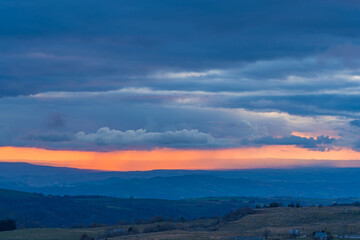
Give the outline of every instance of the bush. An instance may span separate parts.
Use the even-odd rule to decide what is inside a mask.
[[[159,225],[154,225],[145,227],[143,231],[143,233],[159,232],[166,231],[174,230],[179,229],[175,226],[177,225],[169,224],[157,224]]]
[[[80,238],[80,240],[94,240],[94,238],[90,238],[85,232]]]
[[[275,202],[271,202],[273,203],[270,203],[269,207],[272,208],[281,207],[284,205],[281,203]]]
[[[155,216],[146,221],[147,224],[152,223],[160,222],[164,222],[165,220],[166,219],[162,216]]]
[[[128,234],[138,234],[139,232],[139,230],[135,227],[129,227],[128,230]]]
[[[16,223],[15,221],[11,219],[6,219],[8,220],[1,220],[0,223],[0,231],[6,231],[15,230],[16,228]]]
[[[255,212],[254,210],[248,207],[244,207],[246,208],[240,208],[225,215],[223,218],[224,221],[234,221],[239,219],[247,215],[252,214]]]
[[[90,225],[89,224],[89,228],[95,228],[102,227],[106,227],[106,224],[102,224],[95,222],[93,223]]]
[[[144,223],[145,222],[141,219],[138,219],[138,221],[137,219],[135,223],[139,225]]]

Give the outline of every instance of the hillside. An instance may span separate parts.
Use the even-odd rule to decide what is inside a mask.
[[[257,209],[254,213],[239,217],[231,222],[223,218],[217,219],[205,219],[174,223],[166,222],[161,222],[145,224],[120,225],[116,226],[108,227],[77,229],[26,229],[0,233],[0,239],[7,240],[23,239],[32,240],[79,240],[81,235],[85,233],[90,237],[97,239],[103,239],[114,240],[128,239],[126,240],[137,239],[147,240],[154,239],[218,239],[258,239],[262,237],[267,233],[269,239],[289,239],[289,229],[299,229],[302,237],[299,239],[312,239],[312,233],[315,231],[320,231],[324,230],[336,237],[345,234],[351,236],[356,239],[356,235],[360,235],[360,207],[346,207],[327,207],[275,208]],[[129,228],[136,229],[139,233],[124,233],[124,236],[108,236],[115,230],[123,229],[127,231]]]
[[[211,216],[215,216],[222,215],[231,210],[246,205],[241,201],[237,201],[199,200],[180,200],[176,201],[172,200],[144,199],[124,199],[108,197],[94,196],[47,196],[36,194],[32,194],[15,191],[5,190],[0,190],[0,219],[4,219],[11,218],[17,221],[19,226],[28,227],[62,227],[87,226],[96,222],[100,224],[115,224],[121,222],[129,222],[141,219],[147,220],[155,216],[159,216],[170,217],[178,219],[182,217],[189,219]]]
[[[0,163],[0,188],[22,191],[56,195],[99,195],[126,198],[151,198],[176,200],[189,198],[214,197],[224,197],[249,196],[258,197],[287,196],[299,198],[337,198],[360,197],[360,168],[303,168],[281,169],[257,169],[212,171],[202,170],[164,170],[125,172],[106,172],[32,165],[25,163]]]
[[[5,219],[10,218],[15,219],[20,227],[61,227],[88,226],[94,223],[113,225],[122,222],[133,222],[140,219],[145,221],[156,216],[162,216],[166,218],[181,219],[179,218],[191,219],[221,216],[235,209],[248,206],[253,208],[257,205],[269,204],[272,202],[280,202],[286,205],[290,203],[299,203],[304,206],[316,204],[328,205],[337,202],[353,202],[358,199],[297,199],[286,197],[261,198],[257,197],[207,198],[176,200],[124,198],[120,198],[97,196],[48,196],[0,189],[0,219]]]

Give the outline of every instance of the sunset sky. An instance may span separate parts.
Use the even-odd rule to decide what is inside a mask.
[[[0,161],[17,161],[48,165],[107,170],[196,169],[219,169],[306,166],[336,160],[332,166],[355,166],[358,162],[345,160],[360,160],[360,36],[360,2],[353,0],[294,0],[267,1],[263,0],[152,0],[80,0],[74,1],[50,0],[1,0],[0,8]]]

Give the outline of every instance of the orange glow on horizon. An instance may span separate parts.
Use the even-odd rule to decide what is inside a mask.
[[[231,149],[199,150],[185,150],[164,148],[149,151],[141,150],[129,150],[109,152],[76,151],[62,150],[50,150],[35,148],[9,147],[0,147],[0,161],[5,162],[24,162],[45,165],[69,167],[99,170],[127,171],[138,170],[169,169],[234,169],[255,168],[278,167],[289,167],[299,165],[304,166],[311,165],[315,162],[327,160],[360,160],[360,153],[347,148],[337,149],[323,152],[292,146],[264,146],[260,147],[239,148]],[[338,161],[335,165],[341,167],[348,166],[345,162]]]

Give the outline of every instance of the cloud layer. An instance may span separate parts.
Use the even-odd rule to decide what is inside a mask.
[[[200,132],[197,130],[188,130],[184,129],[179,131],[153,132],[148,132],[144,129],[120,131],[120,130],[109,129],[107,126],[99,129],[94,133],[87,134],[83,132],[78,132],[75,136],[78,140],[97,144],[98,145],[108,145],[122,148],[129,147],[138,147],[149,148],[158,146],[173,147],[181,147],[186,148],[191,147],[195,148],[200,147],[212,147],[229,146],[227,139],[215,139],[208,134]]]
[[[141,149],[168,147],[175,148],[218,148],[272,145],[289,145],[323,151],[336,147],[360,150],[360,4],[356,1],[327,0],[313,1],[301,1],[229,0],[225,1],[209,0],[187,1],[156,0],[151,2],[139,0],[114,1],[79,0],[75,2],[55,0],[51,4],[46,0],[20,1],[4,0],[0,7],[0,22],[6,23],[0,29],[0,146],[23,146],[62,149],[110,150],[134,148]]]

